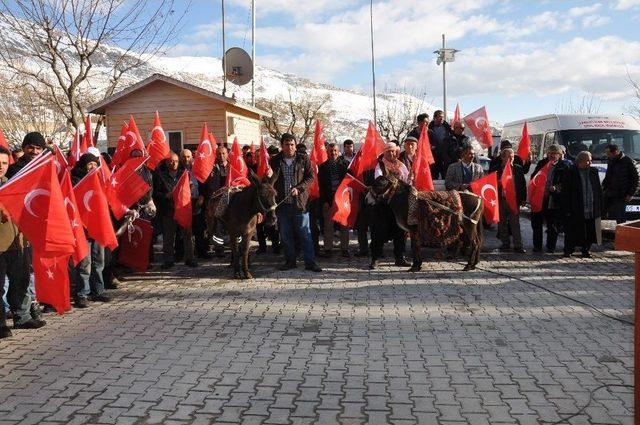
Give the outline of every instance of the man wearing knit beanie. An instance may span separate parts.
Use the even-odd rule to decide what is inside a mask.
[[[37,132],[31,132],[26,134],[22,143],[22,148],[24,155],[15,163],[10,166],[6,174],[6,178],[11,178],[17,173],[33,159],[40,154],[46,147],[45,139],[41,133]]]

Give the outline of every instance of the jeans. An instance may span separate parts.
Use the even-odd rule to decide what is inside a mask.
[[[14,325],[23,323],[29,321],[31,318],[30,308],[31,304],[31,297],[28,292],[29,278],[29,267],[22,250],[11,250],[0,254],[0,282],[4,282],[0,287],[0,299],[4,294],[4,284],[5,276],[9,279],[9,283],[7,291],[7,300],[14,317]],[[4,307],[0,309],[0,326],[6,326],[6,313]]]
[[[296,207],[291,204],[284,203],[276,210],[282,245],[283,243],[285,258],[286,263],[295,264],[297,255],[295,248],[295,238],[296,236],[303,252],[304,262],[308,265],[315,264],[315,256],[309,222],[309,213],[300,211]]]
[[[73,287],[72,294],[75,299],[86,298],[91,294],[96,295],[102,295],[105,290],[104,286],[103,273],[105,262],[105,258],[104,247],[100,246],[96,241],[89,239],[88,241],[90,250],[90,254],[81,260],[73,269],[71,275],[73,283]]]

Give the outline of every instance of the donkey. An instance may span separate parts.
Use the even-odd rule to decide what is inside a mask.
[[[260,214],[267,225],[275,225],[276,219],[275,213],[276,205],[276,191],[266,178],[261,180],[251,171],[248,176],[251,185],[232,196],[224,213],[219,219],[223,222],[230,237],[231,263],[234,271],[234,278],[241,279],[252,279],[253,277],[249,270],[249,249],[251,240],[256,231],[256,227]],[[216,228],[215,223],[216,218],[208,212],[207,216],[209,233]],[[242,242],[237,242],[240,237]],[[242,264],[239,263],[242,256]]]
[[[392,210],[398,226],[410,234],[413,262],[409,271],[413,272],[421,270],[422,260],[421,250],[422,244],[419,226],[408,224],[409,198],[411,186],[392,176],[379,176],[370,188],[366,198],[369,205],[381,202],[387,202]],[[474,270],[479,260],[479,256],[483,238],[482,233],[482,199],[473,194],[466,192],[459,192],[462,204],[462,225],[463,231],[457,243],[464,242],[469,245],[469,258],[464,271]]]

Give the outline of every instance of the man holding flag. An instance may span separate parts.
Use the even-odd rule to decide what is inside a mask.
[[[324,255],[331,258],[333,251],[334,228],[333,211],[333,205],[336,191],[345,175],[349,164],[340,154],[338,146],[334,143],[330,143],[327,150],[328,154],[328,159],[319,166],[318,174],[319,188],[319,200],[322,210],[324,222]],[[340,246],[343,257],[350,257],[349,248],[349,232],[348,228],[344,226],[340,226]]]
[[[500,219],[498,227],[498,236],[502,243],[500,250],[509,252],[511,237],[513,237],[514,252],[521,253],[526,253],[526,250],[523,248],[519,218],[519,207],[524,205],[526,201],[526,183],[522,169],[519,165],[514,164],[514,152],[512,148],[507,148],[502,151],[500,156],[502,161],[501,168],[498,172],[499,190],[499,211]]]

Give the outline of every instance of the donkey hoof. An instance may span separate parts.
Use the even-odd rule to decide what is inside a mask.
[[[417,272],[421,270],[421,265],[412,265],[411,268],[408,269],[408,272]]]
[[[241,271],[234,271],[234,278],[237,279],[242,279],[243,277],[241,273],[239,272]]]
[[[253,279],[253,275],[248,271],[244,271],[246,272],[243,272],[243,278],[246,279]]]
[[[466,265],[463,270],[464,271],[468,271],[475,270],[476,267],[472,265]]]

